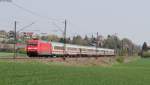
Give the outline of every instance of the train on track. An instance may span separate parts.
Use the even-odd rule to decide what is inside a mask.
[[[115,51],[114,49],[100,48],[92,47],[88,46],[84,46],[69,44],[60,43],[56,42],[48,42],[36,39],[32,39],[30,40],[29,41],[28,39],[26,48],[27,54],[30,57],[86,57],[93,56],[91,57],[95,56],[94,57],[98,56],[96,57],[101,56],[113,56],[115,55]]]

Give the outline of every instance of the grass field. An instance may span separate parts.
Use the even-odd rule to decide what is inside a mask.
[[[0,85],[149,85],[150,83],[150,59],[142,59],[137,61],[136,61],[126,64],[121,64],[110,67],[88,66],[65,66],[62,64],[54,63],[50,63],[46,64],[38,62],[16,62],[4,61],[0,60]]]
[[[0,52],[0,57],[2,57],[13,56],[13,53],[12,53]]]
[[[14,53],[2,52],[0,52],[0,58],[9,58],[14,56]],[[25,57],[27,55],[25,54],[21,54],[17,53],[18,56],[21,57]]]

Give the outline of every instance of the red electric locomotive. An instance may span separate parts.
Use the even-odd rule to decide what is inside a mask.
[[[64,45],[63,43],[53,42],[46,42],[41,40],[34,39],[30,40],[27,43],[27,48],[26,46],[27,54],[29,57],[42,56],[67,56],[65,55],[70,56],[79,56],[77,55],[84,56],[114,56],[115,54],[115,53],[114,49],[98,48],[87,46],[74,45],[70,44],[66,44],[65,51],[64,49]]]
[[[52,54],[52,48],[50,43],[48,42],[37,40],[33,40],[35,39],[31,40],[28,40],[27,45],[27,49],[26,47],[27,53],[27,55],[31,57],[32,55],[32,57],[42,55],[44,55],[42,56]]]

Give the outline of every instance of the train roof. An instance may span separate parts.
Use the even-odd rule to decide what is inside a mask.
[[[78,48],[82,48],[85,49],[83,48],[90,49],[95,49],[95,47],[93,46],[86,46],[78,45],[70,44],[66,44],[66,47]],[[64,46],[64,44],[63,43],[55,42],[50,42],[52,45],[57,46]],[[102,48],[98,48],[98,50],[105,50],[114,51],[114,49]]]
[[[94,49],[94,51],[96,47],[92,46],[86,46],[78,45],[70,44],[66,44],[66,47],[78,48],[87,49]],[[50,43],[54,46],[64,46],[64,43],[56,42],[48,42]],[[36,39],[31,39],[33,40],[28,40],[28,42],[46,42],[49,43],[46,41],[38,40]],[[105,50],[110,51],[114,51],[114,49],[102,48],[96,48],[99,50]]]

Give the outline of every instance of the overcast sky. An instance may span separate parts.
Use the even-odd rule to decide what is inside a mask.
[[[150,37],[149,39],[150,31],[150,10],[149,12],[150,6],[150,1],[148,0],[13,0],[13,3],[9,3],[3,2],[0,3],[0,29],[7,29],[9,30],[13,28],[13,22],[16,20],[18,23],[18,29],[19,29],[33,22],[36,22],[31,27],[23,31],[36,31],[52,33],[61,34],[61,31],[56,31],[61,29],[63,30],[64,25],[63,20],[67,18],[68,24],[68,36],[72,36],[78,34],[84,35],[86,34],[90,36],[93,33],[99,32],[99,34],[101,34],[105,36],[109,34],[113,34],[117,33],[121,38],[126,37],[131,39],[135,43],[139,44],[143,44],[144,41],[150,42]]]

